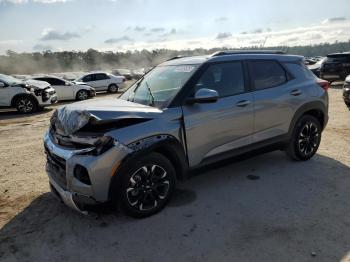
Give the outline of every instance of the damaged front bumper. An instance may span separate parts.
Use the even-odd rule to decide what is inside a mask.
[[[109,201],[109,189],[111,180],[123,159],[133,151],[115,140],[114,146],[107,151],[100,155],[95,155],[89,154],[96,148],[92,147],[81,149],[74,149],[61,146],[55,143],[54,139],[48,131],[44,138],[44,145],[47,158],[46,169],[49,179],[52,192],[68,206],[85,214],[84,206],[88,205],[92,205]],[[77,175],[77,169],[84,170],[85,176],[88,176],[88,182]]]

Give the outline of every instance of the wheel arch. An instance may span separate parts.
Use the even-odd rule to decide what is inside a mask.
[[[11,103],[11,107],[15,107],[16,100],[22,97],[29,97],[33,98],[34,102],[35,100],[36,106],[39,106],[39,103],[36,97],[33,95],[32,94],[20,93],[21,94],[17,94],[12,98]]]
[[[113,192],[113,188],[119,187],[119,182],[120,176],[119,171],[126,165],[131,164],[134,160],[140,156],[154,152],[161,154],[167,158],[172,164],[176,172],[176,176],[177,180],[184,180],[186,179],[189,168],[187,159],[183,145],[174,137],[170,135],[157,135],[149,137],[134,142],[128,145],[129,148],[133,150],[121,163],[112,178],[110,183],[109,192],[109,198],[111,199],[115,198],[115,192]]]
[[[314,102],[310,102],[303,105],[298,109],[294,115],[290,124],[288,133],[288,137],[291,137],[295,126],[298,120],[304,115],[311,115],[317,118],[320,122],[322,129],[324,129],[326,125],[328,120],[328,116],[326,107],[322,102],[318,101],[312,101]]]

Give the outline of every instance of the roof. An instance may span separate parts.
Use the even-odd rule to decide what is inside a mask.
[[[220,51],[210,55],[200,56],[184,57],[178,56],[180,57],[175,57],[161,64],[162,66],[169,65],[180,65],[201,64],[207,62],[214,62],[235,60],[250,59],[273,59],[281,61],[281,62],[286,61],[299,61],[305,58],[301,56],[287,54],[279,50],[228,50],[226,51]]]

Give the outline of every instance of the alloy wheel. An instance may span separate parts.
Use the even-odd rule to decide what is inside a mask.
[[[34,106],[33,102],[29,99],[28,98],[24,98],[20,100],[19,99],[18,106],[19,111],[26,113],[31,112],[33,110]]]
[[[306,156],[311,154],[317,149],[320,137],[320,135],[319,131],[317,127],[314,123],[310,122],[307,122],[302,128],[299,135],[298,140],[298,148],[300,152]]]
[[[126,192],[127,199],[130,205],[131,206],[141,211],[151,210],[157,208],[161,201],[165,201],[168,195],[170,186],[170,180],[167,173],[164,168],[158,165],[151,165],[147,166],[140,167],[130,178]]]
[[[78,99],[81,100],[85,100],[89,97],[88,96],[87,92],[83,91],[79,91],[81,92],[78,92]]]

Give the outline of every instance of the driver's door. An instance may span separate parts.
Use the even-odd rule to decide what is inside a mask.
[[[204,88],[212,89],[217,91],[219,95],[219,99],[215,102],[211,103],[197,103],[183,106],[184,122],[185,126],[188,154],[190,166],[195,166],[201,163],[205,159],[233,150],[252,143],[252,137],[254,121],[253,104],[252,94],[247,91],[244,81],[243,64],[239,62],[234,62],[215,64],[210,65],[205,71],[198,81],[195,87],[195,91]]]

